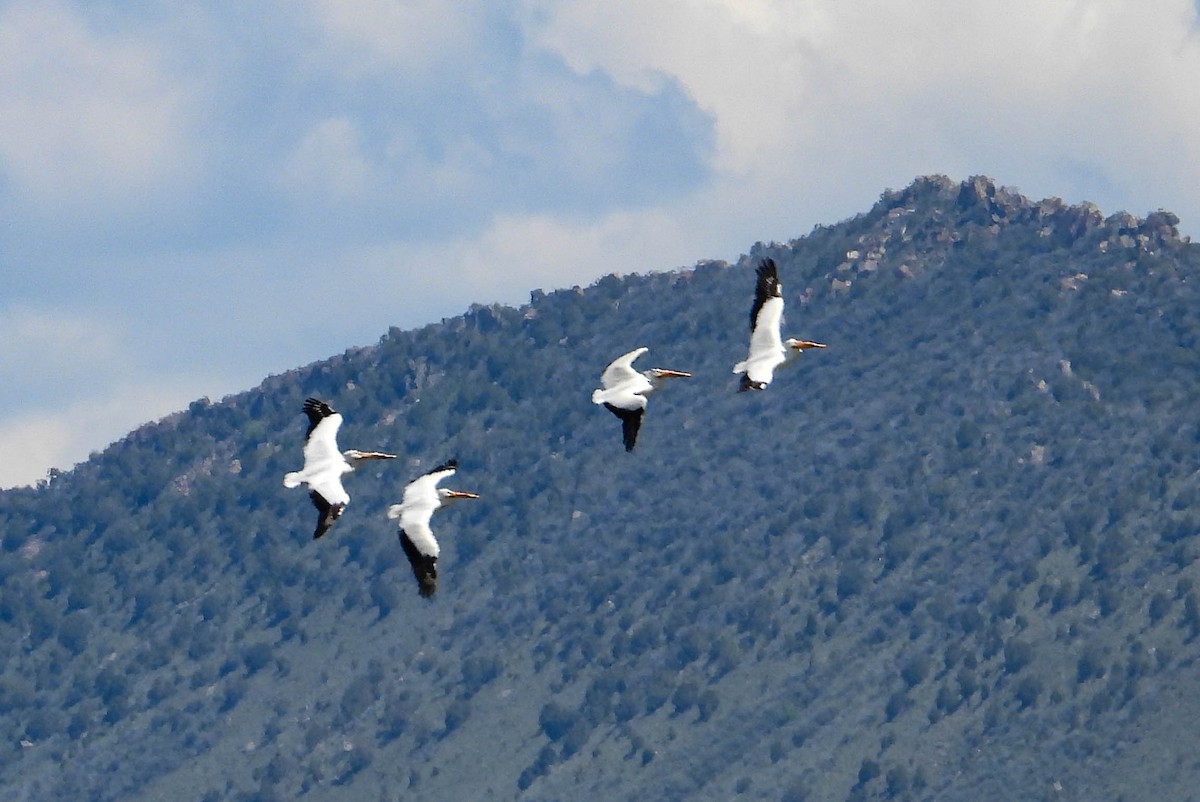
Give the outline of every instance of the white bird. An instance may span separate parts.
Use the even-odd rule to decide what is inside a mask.
[[[282,484],[287,488],[294,488],[303,483],[308,484],[310,497],[319,514],[313,540],[323,536],[343,512],[350,499],[342,484],[341,475],[351,472],[362,460],[395,459],[396,455],[379,452],[364,452],[352,449],[339,453],[336,437],[344,417],[324,402],[312,397],[305,400],[303,409],[310,422],[306,435],[304,450],[304,466],[301,471],[285,473]]]
[[[399,540],[410,563],[422,597],[432,597],[437,588],[437,570],[436,565],[440,549],[429,524],[434,512],[459,499],[479,499],[477,494],[437,487],[440,481],[456,473],[457,461],[452,459],[412,481],[404,489],[401,503],[392,505],[388,508],[387,515],[389,519],[399,518]]]
[[[658,390],[668,378],[690,378],[692,374],[679,371],[655,368],[642,372],[635,371],[631,363],[648,350],[645,346],[620,356],[607,366],[601,377],[602,389],[595,390],[592,395],[592,403],[601,404],[621,420],[624,446],[627,452],[633,451],[647,404],[646,396]]]
[[[789,363],[804,350],[812,348],[826,348],[825,344],[817,342],[792,338],[782,341],[780,332],[784,302],[774,259],[766,258],[758,265],[755,297],[750,316],[751,334],[747,359],[733,366],[733,373],[742,375],[738,392],[750,390],[763,390],[772,382],[774,372],[779,366]]]

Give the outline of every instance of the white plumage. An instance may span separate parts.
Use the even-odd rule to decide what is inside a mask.
[[[440,553],[440,548],[430,526],[432,515],[439,509],[458,499],[468,498],[477,499],[477,494],[438,487],[439,482],[456,473],[457,461],[452,460],[438,466],[408,484],[404,489],[401,503],[389,506],[387,513],[389,519],[399,519],[399,539],[417,580],[420,594],[423,598],[433,596],[437,586],[437,560]]]
[[[776,265],[773,259],[767,258],[760,263],[756,272],[757,277],[755,297],[750,316],[751,334],[747,358],[733,367],[733,373],[742,375],[738,391],[763,390],[772,382],[774,371],[780,366],[788,363],[804,350],[811,348],[825,348],[824,344],[812,341],[790,338],[783,340],[780,333],[784,303]]]
[[[342,483],[342,475],[353,471],[360,461],[378,459],[394,459],[395,455],[378,452],[364,452],[352,449],[340,453],[337,444],[337,433],[344,418],[326,403],[311,397],[304,402],[304,411],[310,422],[304,446],[304,465],[302,470],[285,474],[282,484],[287,488],[294,488],[305,482],[309,487],[309,495],[319,514],[313,539],[319,539],[341,515],[350,499]]]
[[[601,377],[602,389],[595,390],[592,395],[592,402],[604,406],[621,420],[625,451],[633,451],[647,402],[646,396],[656,391],[670,378],[691,377],[691,373],[657,368],[641,372],[633,369],[632,364],[639,356],[648,351],[648,347],[641,347],[620,356],[607,366]]]

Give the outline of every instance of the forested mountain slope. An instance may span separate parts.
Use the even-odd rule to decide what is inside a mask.
[[[0,492],[0,733],[0,786],[8,800],[460,800],[1187,799],[1200,787],[1195,728],[1200,718],[1199,410],[1200,247],[1179,239],[1169,212],[1142,219],[1018,196],[981,178],[961,183],[929,177],[883,197],[870,212],[786,244],[757,245],[738,264],[708,263],[678,272],[603,278],[589,288],[540,294],[524,308],[485,307],[265,381],[259,388],[149,424],[41,488]],[[352,503],[328,536],[311,542],[315,512],[302,491],[282,488],[281,475],[300,466],[306,395],[321,396],[346,416],[340,444],[402,454],[347,477]],[[420,598],[385,511],[412,477],[451,456],[461,461],[453,485],[483,495],[439,514],[441,588],[431,602]],[[731,366],[745,355],[754,263],[767,255],[779,262],[789,334],[829,343],[778,374],[767,392],[738,394]],[[603,366],[615,356],[645,344],[640,364],[693,371],[651,399],[635,453],[623,452],[619,421],[589,400]]]

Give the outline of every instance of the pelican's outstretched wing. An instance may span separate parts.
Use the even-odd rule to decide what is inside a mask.
[[[632,368],[632,364],[637,358],[649,350],[647,347],[640,347],[621,356],[611,362],[602,373],[601,380],[602,387],[607,390],[629,382],[636,382],[640,380],[648,382],[641,373]]]
[[[344,461],[337,445],[337,433],[344,418],[324,402],[310,397],[304,402],[304,411],[309,418],[310,424],[306,433],[306,440],[304,448],[305,473],[311,475],[319,474],[326,466],[336,466],[339,474]]]
[[[303,410],[308,418],[310,423],[305,436],[307,441],[317,427],[328,418],[338,415],[327,403],[314,397],[307,397],[303,406]]]
[[[783,305],[782,289],[778,278],[776,265],[773,259],[767,258],[757,268],[756,292],[750,316],[751,336],[748,361],[754,360],[756,354],[771,352],[782,353],[783,347],[781,332]]]

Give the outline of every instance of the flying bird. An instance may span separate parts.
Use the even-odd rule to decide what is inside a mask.
[[[285,473],[282,484],[289,489],[305,483],[309,486],[309,495],[319,514],[313,540],[321,538],[341,515],[350,499],[342,484],[342,475],[353,471],[362,460],[395,459],[396,455],[379,452],[364,452],[352,449],[339,453],[336,437],[344,417],[323,401],[310,397],[305,400],[303,409],[310,422],[306,435],[304,450],[304,466],[301,471]]]
[[[804,350],[812,348],[826,348],[825,344],[817,342],[792,338],[782,341],[780,332],[784,302],[774,259],[767,258],[762,260],[757,268],[756,292],[750,316],[751,335],[747,359],[733,366],[733,373],[742,374],[738,392],[765,389],[772,381],[774,372],[779,366],[789,363]]]
[[[478,499],[478,494],[438,487],[439,482],[456,473],[457,461],[452,459],[412,481],[404,489],[401,503],[392,505],[388,508],[387,515],[389,519],[399,519],[399,539],[417,581],[420,595],[426,598],[433,596],[437,588],[437,561],[440,549],[430,527],[430,521],[434,512],[459,499]]]
[[[593,403],[602,405],[621,420],[624,446],[627,453],[633,450],[647,404],[647,396],[656,391],[670,378],[691,378],[691,373],[655,368],[642,372],[635,371],[631,364],[641,355],[649,350],[642,346],[619,357],[607,366],[601,377],[602,389],[594,390],[592,397]]]

